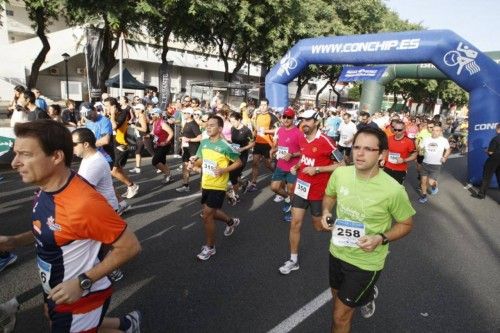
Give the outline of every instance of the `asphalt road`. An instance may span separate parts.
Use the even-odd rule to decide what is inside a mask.
[[[149,165],[149,159],[144,160],[143,174],[131,176],[141,187],[139,195],[130,201],[135,207],[124,216],[142,243],[143,251],[137,258],[123,267],[125,278],[117,283],[109,314],[117,316],[139,308],[143,313],[143,332],[267,332],[275,328],[274,332],[328,332],[331,324],[331,305],[328,292],[328,234],[315,232],[308,217],[303,229],[299,259],[301,268],[288,276],[281,276],[277,269],[288,257],[288,224],[281,221],[280,204],[272,202],[272,193],[267,187],[271,176],[267,173],[260,178],[259,191],[243,195],[242,203],[235,207],[225,206],[226,212],[241,218],[242,223],[231,237],[223,237],[223,224],[219,225],[217,233],[217,254],[205,263],[194,259],[204,241],[199,202],[199,177],[192,178],[191,193],[179,194],[174,189],[181,184],[178,175],[175,183],[165,186],[160,184],[161,179]],[[414,230],[407,238],[390,245],[391,253],[378,283],[380,294],[375,315],[370,320],[355,316],[353,332],[500,332],[500,214],[498,189],[484,200],[473,199],[464,187],[466,158],[449,159],[442,173],[439,193],[423,205],[417,202],[415,173],[412,168],[407,181],[407,190],[417,212]],[[30,216],[33,188],[22,184],[17,174],[3,167],[0,174],[6,178],[0,182],[0,234],[12,234],[30,229]],[[0,273],[0,302],[33,290],[39,283],[36,273],[33,247],[17,249],[18,262]],[[48,327],[43,317],[41,294],[24,302],[18,317],[17,332],[46,332]],[[171,162],[175,168],[179,162]]]

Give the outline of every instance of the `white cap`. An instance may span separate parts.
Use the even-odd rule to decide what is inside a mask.
[[[139,109],[144,110],[145,108],[145,106],[141,103],[137,103],[139,104],[135,104],[133,107],[133,109]]]
[[[298,119],[308,119],[313,118],[317,119],[318,115],[318,114],[315,110],[311,109],[307,110],[306,110],[300,114],[299,113]]]

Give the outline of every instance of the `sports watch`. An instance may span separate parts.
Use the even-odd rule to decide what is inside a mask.
[[[382,243],[380,244],[384,245],[387,245],[389,242],[389,240],[384,233],[378,233],[378,236],[379,234],[382,238]]]
[[[85,291],[89,291],[92,285],[92,280],[84,273],[83,273],[78,276],[80,287],[80,288]]]

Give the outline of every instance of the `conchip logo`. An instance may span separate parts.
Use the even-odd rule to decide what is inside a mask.
[[[482,124],[477,124],[474,126],[474,130],[477,131],[491,130],[495,130],[496,128],[497,123],[484,123]]]

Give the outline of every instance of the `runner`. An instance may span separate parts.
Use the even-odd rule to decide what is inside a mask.
[[[154,136],[154,155],[152,159],[152,165],[163,173],[163,177],[162,183],[166,184],[170,183],[171,179],[171,172],[166,162],[166,156],[170,148],[174,134],[172,129],[162,118],[162,111],[158,108],[154,108],[151,113],[152,119],[152,133]]]
[[[277,164],[272,176],[271,187],[272,191],[284,198],[284,204],[282,208],[285,222],[290,222],[292,217],[291,212],[291,201],[296,180],[296,176],[290,172],[290,169],[298,163],[301,155],[300,148],[300,142],[304,135],[294,124],[295,113],[292,108],[287,108],[282,115],[282,125],[277,131],[275,135],[271,151],[271,155],[276,154]],[[286,189],[283,187],[286,183]]]
[[[375,285],[384,266],[385,259],[389,251],[387,243],[400,239],[409,233],[412,227],[412,216],[416,213],[412,207],[405,189],[387,174],[379,171],[379,164],[388,148],[386,135],[381,129],[363,128],[355,135],[353,147],[353,166],[340,167],[335,170],[329,179],[323,200],[323,214],[321,219],[322,227],[333,231],[329,250],[330,284],[333,297],[332,332],[350,332],[355,308],[361,307],[362,316],[366,318],[371,317],[375,311],[375,303],[373,299],[377,296],[378,291]],[[332,227],[330,223],[335,204],[337,218]],[[393,219],[397,222],[391,227]]]
[[[216,254],[215,241],[215,221],[216,219],[225,223],[226,227],[224,233],[226,237],[231,236],[236,228],[240,223],[240,218],[230,218],[222,209],[226,193],[227,183],[229,179],[229,172],[238,169],[242,164],[238,154],[222,136],[222,131],[224,124],[222,118],[216,115],[210,115],[208,121],[206,130],[210,138],[202,140],[199,148],[195,156],[191,157],[189,166],[189,170],[200,172],[203,171],[202,176],[202,194],[201,203],[203,207],[202,213],[205,230],[206,242],[197,258],[204,261]]]
[[[338,148],[340,152],[344,154],[346,164],[349,164],[351,160],[351,149],[352,143],[354,136],[357,131],[356,125],[351,121],[351,115],[346,112],[342,117],[343,121],[339,127],[339,132],[340,138],[338,142]]]
[[[120,318],[105,318],[104,316],[109,305],[112,292],[108,274],[134,257],[140,250],[140,243],[124,222],[100,194],[91,187],[87,182],[70,170],[73,153],[71,134],[63,124],[49,120],[41,120],[17,125],[14,130],[16,136],[12,166],[20,175],[25,183],[37,185],[40,189],[35,198],[32,219],[32,231],[0,238],[0,250],[6,250],[25,245],[36,244],[37,261],[41,282],[44,292],[45,308],[49,318],[52,332],[95,332],[99,329],[105,329],[134,332],[140,332],[140,312],[134,311]],[[101,244],[108,244],[113,248],[109,255],[100,261]]]
[[[301,158],[299,163],[291,168],[291,172],[297,174],[297,179],[292,204],[292,217],[289,234],[290,250],[290,260],[287,260],[279,269],[280,273],[286,275],[295,270],[299,270],[298,253],[300,238],[300,232],[306,209],[310,208],[314,228],[318,231],[325,231],[321,224],[321,205],[322,197],[328,181],[331,172],[337,168],[338,164],[333,162],[333,153],[336,149],[334,143],[325,135],[323,135],[319,129],[320,122],[318,113],[313,110],[307,110],[299,116],[304,134],[300,141]]]
[[[434,126],[434,123],[426,119],[423,119],[419,126],[419,131],[415,139],[415,144],[418,152],[416,160],[416,164],[417,176],[419,183],[418,187],[418,191],[421,191],[420,184],[421,177],[422,163],[424,158],[423,151],[420,147],[422,141],[426,138],[431,137],[431,133]]]
[[[381,161],[381,165],[384,167],[384,171],[400,183],[403,184],[407,173],[408,165],[407,163],[416,159],[417,155],[414,142],[405,135],[405,126],[402,120],[397,120],[392,123],[394,134],[393,136],[388,137],[388,151],[385,160]]]
[[[431,137],[426,138],[420,143],[420,147],[423,151],[424,158],[423,160],[421,174],[421,192],[419,200],[420,203],[425,203],[428,201],[427,192],[428,185],[431,185],[430,194],[434,195],[438,193],[438,184],[437,180],[441,169],[442,164],[446,162],[451,152],[449,141],[442,136],[442,128],[437,124],[435,124],[432,130]]]
[[[182,186],[176,188],[176,192],[189,192],[190,190],[189,184],[190,172],[188,169],[189,160],[191,156],[195,156],[199,146],[202,139],[202,135],[198,123],[193,119],[194,110],[189,107],[182,110],[183,111],[185,123],[182,129],[180,138],[181,142],[182,160]]]
[[[139,103],[132,106],[135,113],[135,124],[131,124],[130,126],[134,131],[136,138],[135,163],[135,167],[129,170],[130,173],[141,173],[141,163],[142,157],[141,155],[144,148],[145,148],[151,156],[154,156],[153,144],[151,139],[150,132],[149,120],[145,113],[145,108],[143,104]]]
[[[497,123],[496,128],[496,135],[492,138],[486,151],[488,157],[484,164],[483,171],[483,176],[480,188],[478,193],[473,193],[472,196],[478,199],[484,199],[494,173],[496,176],[499,190],[500,188],[500,123]]]

